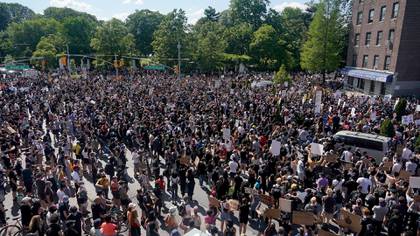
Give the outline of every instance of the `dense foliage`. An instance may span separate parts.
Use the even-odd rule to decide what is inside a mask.
[[[286,8],[280,12],[270,7],[268,0],[231,0],[229,8],[221,12],[211,7],[205,9],[204,16],[193,25],[188,24],[185,11],[177,9],[165,15],[155,11],[145,10],[137,10],[124,21],[114,19],[99,22],[95,16],[68,8],[48,7],[42,15],[37,15],[30,9],[18,4],[0,3],[0,63],[5,63],[5,58],[32,57],[31,63],[39,64],[38,58],[44,58],[47,62],[42,65],[53,68],[57,65],[58,57],[64,55],[68,49],[70,53],[80,55],[74,58],[76,64],[80,65],[83,55],[88,57],[105,56],[104,60],[112,61],[110,55],[118,54],[119,59],[130,56],[148,58],[156,62],[172,66],[177,63],[178,51],[178,41],[181,46],[181,56],[183,60],[183,69],[204,72],[214,72],[237,68],[240,62],[254,70],[265,71],[277,71],[282,64],[286,71],[298,71],[302,69],[315,72],[326,72],[336,70],[343,60],[349,14],[342,6],[349,3],[349,0],[322,0],[316,3],[312,1],[307,4],[308,8],[304,10],[297,8]]]

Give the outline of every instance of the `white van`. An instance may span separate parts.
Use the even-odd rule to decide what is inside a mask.
[[[382,159],[389,150],[391,143],[391,138],[384,136],[373,134],[369,134],[360,132],[344,131],[339,131],[334,135],[334,139],[337,143],[336,142],[336,147],[341,147],[344,143],[344,147],[351,147],[353,152],[356,147],[360,149],[361,153],[366,152],[370,156],[374,157],[378,165],[382,160]]]

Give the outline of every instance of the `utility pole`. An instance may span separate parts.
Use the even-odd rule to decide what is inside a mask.
[[[181,77],[181,45],[179,39],[178,41],[177,47],[178,51],[178,79],[182,78]]]
[[[67,63],[69,74],[71,74],[70,58],[69,49],[69,48],[68,44],[66,44],[67,52]]]
[[[116,71],[116,76],[118,79],[118,67],[117,56],[118,55],[114,54],[114,64]]]

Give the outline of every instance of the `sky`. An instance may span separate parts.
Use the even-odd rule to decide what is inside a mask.
[[[17,3],[21,4],[30,8],[36,12],[42,14],[44,9],[52,6],[57,7],[68,7],[80,11],[87,12],[94,15],[101,20],[107,20],[114,18],[125,20],[127,16],[136,11],[134,10],[148,9],[158,11],[165,14],[176,8],[181,8],[185,10],[188,18],[188,22],[193,24],[201,17],[204,15],[204,11],[208,6],[212,6],[218,11],[222,11],[228,8],[229,4],[229,0],[0,0],[0,2]],[[304,8],[304,3],[309,0],[271,0],[271,4],[270,7],[280,11],[288,6],[295,7]]]

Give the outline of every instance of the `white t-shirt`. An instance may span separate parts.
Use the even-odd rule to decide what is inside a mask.
[[[402,152],[402,155],[401,156],[403,160],[409,160],[412,154],[412,151],[410,149],[406,148],[404,148]]]
[[[61,201],[62,203],[64,196],[66,196],[65,192],[60,189],[58,190],[57,191],[57,195],[60,203]]]
[[[369,187],[372,186],[372,183],[370,179],[362,177],[361,177],[359,178],[358,178],[356,182],[362,187],[361,192],[364,194],[368,194],[369,192]]]
[[[230,161],[229,163],[230,173],[234,173],[236,174],[238,166],[238,163],[234,161]]]
[[[399,173],[402,167],[402,164],[398,162],[394,163],[394,164],[392,168],[392,173]]]
[[[351,159],[353,155],[350,151],[346,150],[343,152],[343,158],[345,162],[351,162]]]

